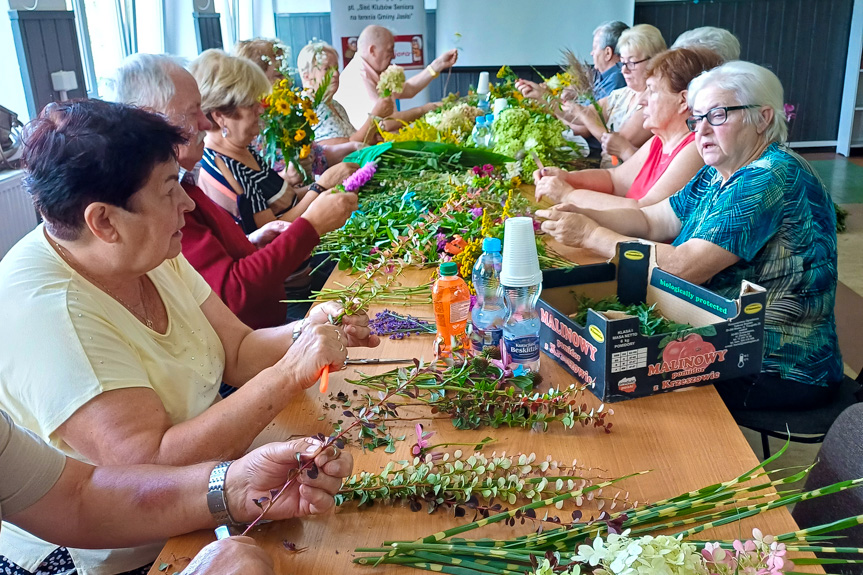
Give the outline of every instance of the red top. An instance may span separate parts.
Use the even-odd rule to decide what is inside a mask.
[[[625,197],[640,200],[645,196],[664,173],[672,161],[681,150],[694,141],[695,134],[690,132],[676,148],[668,156],[662,153],[663,145],[659,137],[654,137],[652,141],[646,162],[636,177]]]
[[[259,250],[250,242],[232,216],[206,196],[199,187],[183,183],[183,188],[196,204],[196,208],[185,214],[182,242],[182,251],[185,257],[240,320],[254,329],[283,325],[286,318],[287,304],[279,303],[286,298],[284,280],[308,258],[320,239],[313,226],[302,217],[298,218],[269,244]]]

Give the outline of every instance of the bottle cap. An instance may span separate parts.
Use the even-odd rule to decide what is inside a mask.
[[[501,243],[499,238],[488,237],[483,239],[482,247],[483,251],[492,253],[501,251]]]
[[[494,122],[495,116],[494,114],[489,114],[485,116],[485,121],[490,124]]]
[[[513,217],[505,220],[504,245],[500,281],[502,285],[509,287],[523,287],[536,285],[542,283],[542,275],[539,265],[532,217]]]
[[[476,118],[476,125],[481,126],[485,125],[485,118],[484,116],[480,116]]]
[[[454,262],[446,262],[441,264],[439,270],[441,276],[456,276],[458,271],[458,265]]]

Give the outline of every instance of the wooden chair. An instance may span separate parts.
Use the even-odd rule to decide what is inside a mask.
[[[807,491],[842,481],[863,477],[863,403],[857,403],[843,411],[836,420],[826,435],[816,460],[817,464],[808,476],[805,486]],[[797,503],[792,514],[800,528],[806,528],[831,522],[857,514],[863,513],[863,489],[857,488]],[[842,531],[832,544],[844,547],[863,547],[863,524],[850,529]],[[829,572],[863,575],[863,565],[831,565]],[[832,554],[828,557],[852,559],[857,557]]]

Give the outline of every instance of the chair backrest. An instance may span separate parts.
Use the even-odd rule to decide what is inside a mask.
[[[863,403],[858,403],[844,410],[833,424],[826,436],[818,455],[818,463],[810,473],[805,485],[806,490],[815,489],[841,481],[863,477]],[[793,515],[801,529],[834,521],[854,515],[863,514],[863,487],[856,488],[798,503],[793,510]],[[836,545],[846,547],[863,547],[863,526],[858,526],[839,533],[844,538],[836,540]],[[831,572],[863,574],[863,565],[835,565],[830,568]],[[830,556],[851,559],[857,557],[830,554]]]

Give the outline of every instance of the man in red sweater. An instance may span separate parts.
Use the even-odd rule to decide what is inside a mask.
[[[201,111],[201,96],[195,80],[177,61],[166,55],[136,54],[126,60],[117,73],[115,89],[117,101],[145,107],[163,113],[171,122],[185,130],[188,143],[178,150],[179,163],[185,172],[181,185],[196,204],[195,209],[185,215],[182,243],[182,253],[232,311],[245,323],[255,329],[285,324],[287,305],[280,301],[285,299],[284,280],[308,258],[323,234],[341,227],[357,207],[357,195],[322,192],[341,182],[350,172],[332,170],[324,174],[313,193],[321,193],[301,217],[290,223],[281,221],[270,222],[247,238],[229,214],[207,197],[190,176],[203,154],[203,136],[211,123]]]

